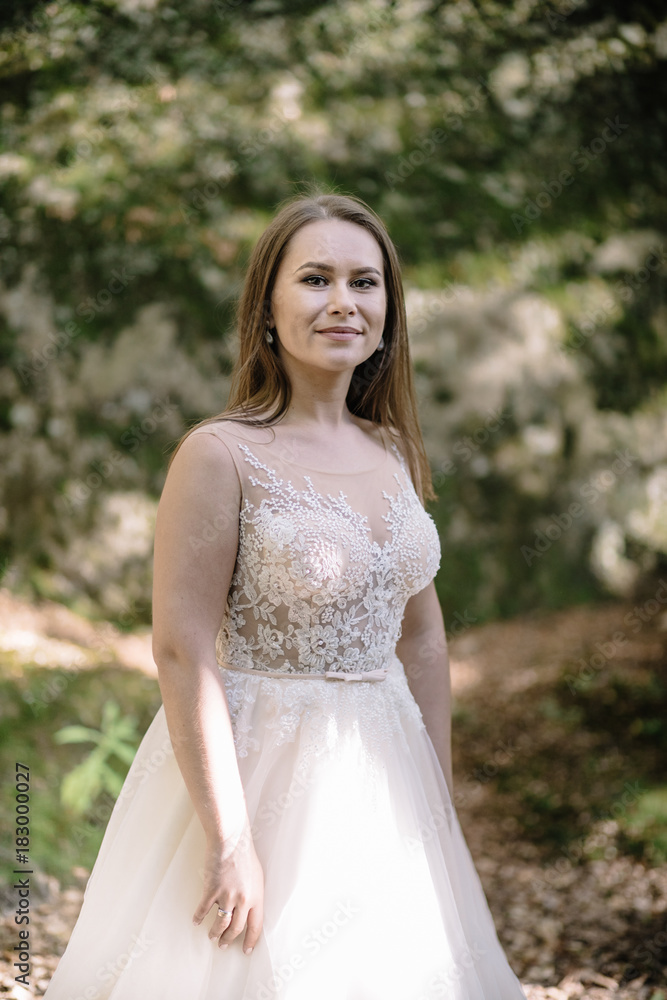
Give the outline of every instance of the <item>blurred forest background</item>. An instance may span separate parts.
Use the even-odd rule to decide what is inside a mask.
[[[590,0],[349,0],[97,0],[87,3],[20,0],[0,12],[0,586],[27,602],[56,601],[84,620],[140,635],[149,627],[153,522],[170,449],[187,426],[224,408],[235,351],[233,316],[249,251],[281,201],[313,184],[361,196],[385,219],[403,263],[420,413],[439,500],[431,505],[444,550],[437,584],[450,636],[466,638],[500,620],[552,612],[567,638],[566,608],[616,604],[615,634],[651,642],[628,660],[604,651],[622,640],[591,632],[534,710],[550,725],[560,726],[563,745],[588,726],[610,752],[602,792],[591,778],[588,812],[568,795],[580,758],[546,781],[517,754],[508,769],[529,836],[557,850],[607,808],[628,778],[641,779],[642,797],[614,850],[656,868],[667,859],[667,792],[659,762],[667,743],[665,661],[661,639],[667,625],[667,17],[663,3]],[[101,714],[101,702],[115,687],[103,672],[88,700],[73,674],[55,694],[44,679],[53,662],[22,657],[8,639],[3,646],[4,737],[27,752],[76,763],[83,750],[41,742],[60,725],[77,720],[116,734],[105,750],[133,744],[126,714],[138,705],[142,732],[157,704],[155,680],[117,683],[122,712]],[[73,813],[60,815],[55,796],[40,834],[44,869],[65,879],[75,861],[91,866],[105,816],[75,850],[61,847]],[[118,787],[98,759],[79,789],[79,812]],[[459,702],[459,730],[472,738],[473,718]],[[127,751],[119,751],[115,769],[122,776]]]
[[[661,3],[610,3],[270,2],[107,0],[95,3],[16,4],[3,34],[0,253],[2,550],[5,582],[113,615],[148,620],[152,523],[170,446],[188,425],[224,405],[234,348],[230,319],[249,250],[281,200],[313,181],[361,195],[386,221],[404,261],[422,418],[440,500],[436,511],[445,553],[439,582],[442,599],[472,608],[478,620],[614,594],[627,595],[667,570],[667,185],[667,25]],[[568,507],[580,506],[567,530]]]

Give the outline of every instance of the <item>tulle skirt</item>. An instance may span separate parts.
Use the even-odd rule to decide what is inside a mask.
[[[385,681],[262,678],[221,668],[233,722],[238,763],[255,845],[265,876],[264,926],[258,943],[250,956],[242,952],[244,932],[223,951],[207,937],[216,909],[197,927],[191,921],[201,895],[205,836],[175,759],[162,706],[146,733],[111,816],[71,939],[46,993],[47,1000],[399,1000],[519,1000],[526,997],[500,946],[484,893],[462,833],[440,765],[398,658],[393,656]]]

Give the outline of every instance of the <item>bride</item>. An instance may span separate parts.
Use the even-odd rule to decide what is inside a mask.
[[[452,803],[449,669],[444,625],[433,580],[441,559],[438,535],[423,503],[434,496],[417,418],[401,280],[396,251],[381,220],[356,197],[324,195],[294,198],[279,211],[254,248],[239,308],[239,352],[227,409],[186,433],[172,457],[157,516],[154,569],[153,648],[163,702],[135,757],[109,822],[75,929],[45,996],[50,1000],[403,1000],[519,1000],[525,995],[506,959]]]

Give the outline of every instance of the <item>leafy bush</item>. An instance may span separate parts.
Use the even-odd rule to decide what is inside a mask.
[[[21,0],[3,11],[0,21],[0,177],[0,566],[7,582],[117,617],[129,603],[148,617],[151,524],[170,446],[191,423],[224,407],[234,353],[233,308],[250,248],[280,201],[314,183],[364,196],[387,222],[401,253],[411,297],[411,327],[423,420],[441,503],[437,510],[444,552],[440,595],[459,611],[457,589],[477,620],[538,605],[557,606],[605,592],[627,594],[665,572],[667,454],[664,147],[667,134],[667,30],[658,0],[628,10],[589,0],[564,13],[550,5],[362,1],[295,3],[283,0],[178,4]],[[590,500],[590,489],[615,461],[617,450],[634,456],[625,474]],[[560,539],[553,537],[588,486],[589,501]],[[483,438],[491,411],[502,414],[497,429]]]

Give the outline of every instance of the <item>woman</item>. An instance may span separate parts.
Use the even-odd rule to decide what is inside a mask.
[[[503,953],[452,803],[449,670],[444,626],[433,581],[440,559],[438,534],[422,503],[433,494],[415,406],[402,288],[396,252],[380,219],[357,198],[324,195],[294,199],[279,212],[253,251],[239,310],[240,352],[227,409],[186,434],[172,458],[158,512],[154,572],[154,648],[163,702],[140,747],[108,826],[73,936],[46,995],[48,999],[208,1000],[406,1000],[441,997],[482,1000],[519,1000],[524,994]]]

